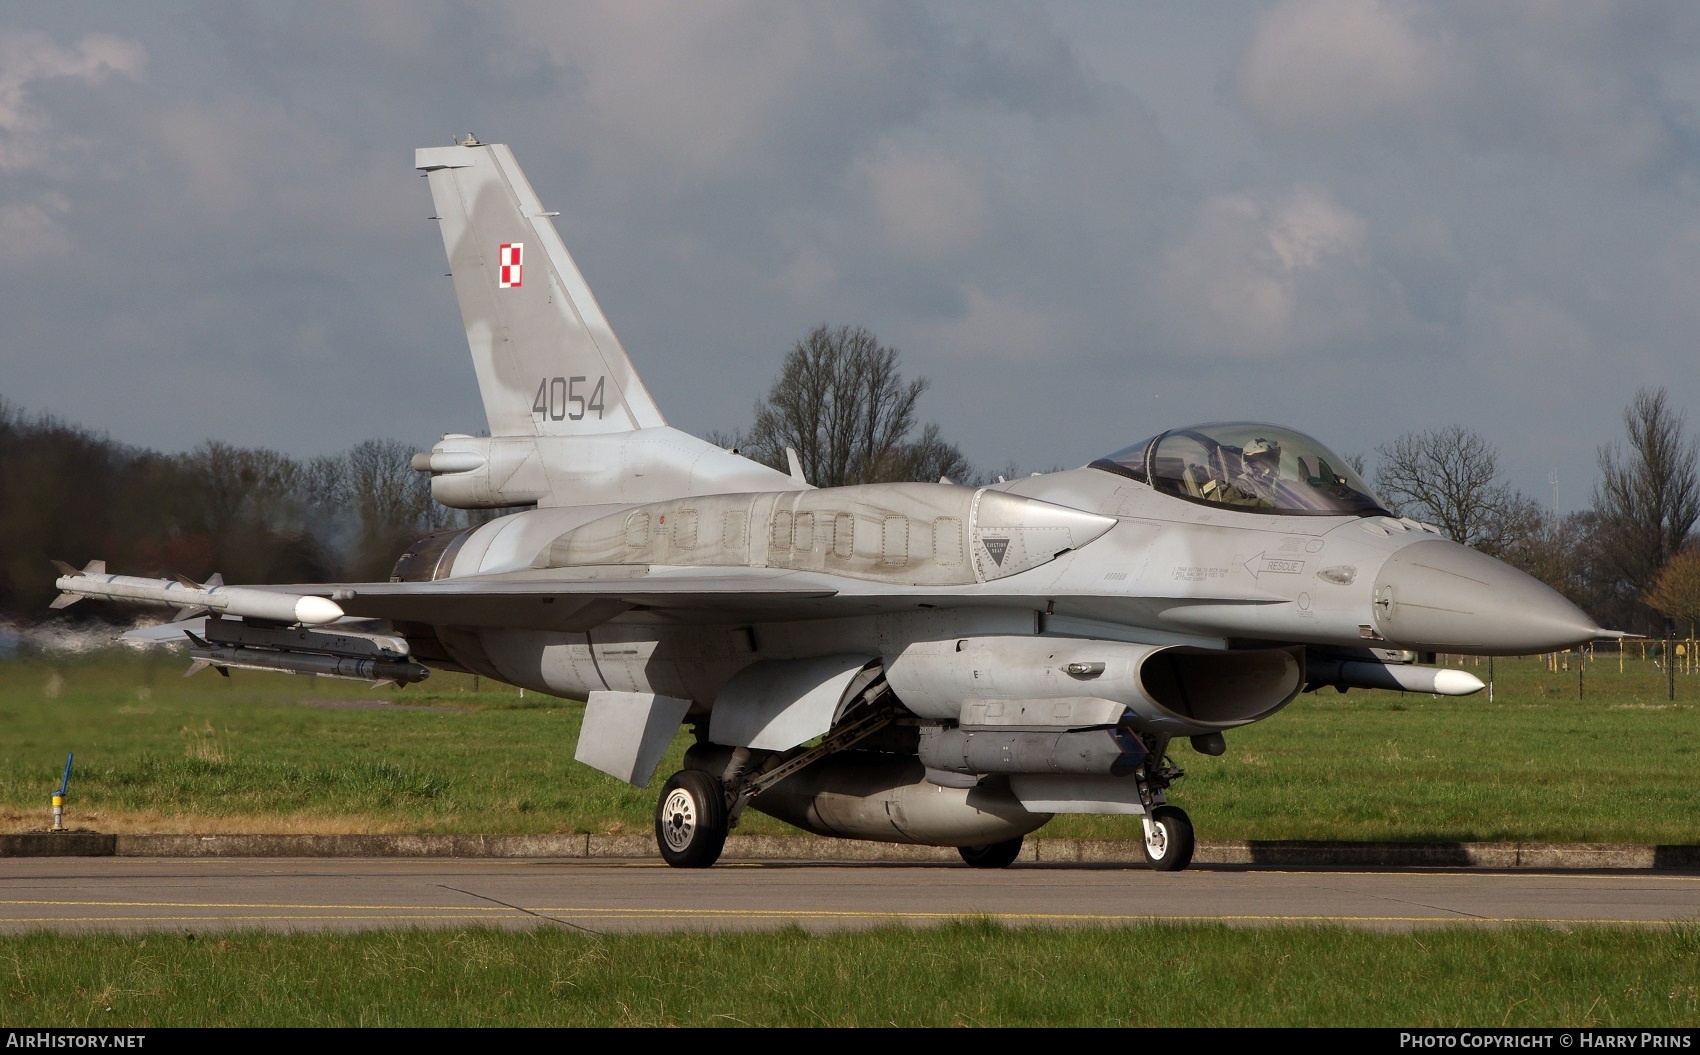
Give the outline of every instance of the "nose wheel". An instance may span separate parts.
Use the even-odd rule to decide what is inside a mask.
[[[655,821],[657,843],[663,859],[673,867],[707,868],[715,863],[722,852],[729,827],[726,797],[721,781],[710,774],[694,770],[683,770],[673,775],[663,787],[658,802]]]
[[[1194,852],[1194,831],[1188,815],[1178,807],[1161,804],[1142,817],[1144,831],[1143,852],[1148,866],[1157,871],[1179,871],[1188,867]]]

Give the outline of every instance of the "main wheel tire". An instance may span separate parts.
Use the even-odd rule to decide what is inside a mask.
[[[655,831],[658,847],[665,861],[673,867],[706,868],[715,864],[723,849],[728,830],[727,806],[721,781],[710,774],[695,770],[685,770],[674,774],[663,787],[658,802],[655,821]]]
[[[1016,860],[1023,845],[1024,837],[1018,836],[1013,839],[997,843],[975,846],[959,846],[959,854],[967,865],[977,868],[1005,868]]]
[[[1179,871],[1188,867],[1194,852],[1194,832],[1188,815],[1178,807],[1163,805],[1153,809],[1150,816],[1150,825],[1142,843],[1145,859],[1150,868],[1160,871]]]

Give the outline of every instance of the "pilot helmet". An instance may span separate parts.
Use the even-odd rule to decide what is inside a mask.
[[[1248,467],[1257,471],[1262,475],[1272,474],[1277,470],[1281,454],[1281,447],[1277,441],[1259,437],[1247,443],[1243,450],[1243,457]]]

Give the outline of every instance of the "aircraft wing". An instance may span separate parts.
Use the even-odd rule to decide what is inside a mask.
[[[628,611],[646,608],[689,621],[706,613],[716,621],[822,615],[815,604],[833,598],[838,592],[829,577],[778,569],[754,568],[650,568],[643,565],[573,569],[573,575],[546,569],[418,582],[364,583],[274,587],[277,591],[328,597],[351,616],[425,623],[582,631]]]
[[[1035,582],[1032,595],[1010,589],[1007,583],[940,587],[871,583],[819,573],[774,568],[613,565],[564,569],[539,569],[420,582],[278,586],[269,589],[328,597],[350,616],[438,624],[584,631],[627,612],[646,611],[668,621],[718,623],[777,619],[813,619],[928,607],[973,606],[1022,607],[1121,621],[1131,617],[1154,628],[1166,626],[1157,613],[1172,606],[1269,604],[1281,599],[1264,595],[1125,600],[1108,606],[1101,597],[1076,597]]]
[[[107,575],[98,563],[60,578],[61,606],[84,596],[176,607],[181,618],[200,612],[277,622],[316,625],[374,619],[431,624],[582,632],[628,612],[647,612],[666,621],[713,623],[783,619],[814,619],[931,607],[1028,607],[1048,613],[1170,630],[1171,609],[1269,604],[1283,599],[1261,592],[1211,591],[1210,595],[1125,597],[1077,596],[1047,580],[1036,580],[1024,591],[1009,581],[942,586],[870,582],[811,571],[739,566],[606,565],[535,569],[425,581],[231,586]]]

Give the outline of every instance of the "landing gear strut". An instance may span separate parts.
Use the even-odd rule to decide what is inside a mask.
[[[893,706],[873,707],[889,690],[883,677],[877,678],[861,693],[859,715],[838,725],[813,747],[801,748],[783,756],[759,758],[748,748],[736,748],[722,777],[693,768],[676,772],[664,785],[657,805],[655,830],[658,846],[665,861],[673,867],[705,868],[714,865],[724,848],[725,840],[752,798],[821,758],[851,748],[891,723],[899,713]],[[1009,860],[1020,848],[1018,838]]]
[[[1141,818],[1143,830],[1142,851],[1148,866],[1159,871],[1181,871],[1190,864],[1195,848],[1194,831],[1188,815],[1180,808],[1166,804],[1166,788],[1185,774],[1166,758],[1169,736],[1154,736],[1148,741],[1149,753],[1137,776],[1142,801],[1146,811]]]

